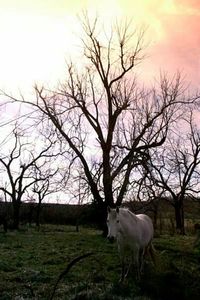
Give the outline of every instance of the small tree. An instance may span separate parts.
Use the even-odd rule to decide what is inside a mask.
[[[155,184],[151,177],[150,178],[149,173],[143,161],[143,166],[140,165],[138,171],[138,179],[134,181],[135,185],[135,199],[140,202],[141,206],[140,209],[143,208],[143,211],[147,211],[152,213],[153,217],[154,230],[155,229],[157,229],[158,218],[158,214],[161,202],[163,198],[163,194],[165,193],[165,190],[161,187]],[[144,162],[147,163],[147,161]]]
[[[193,114],[191,111],[189,120],[185,120],[188,126],[188,129],[182,122],[182,125],[186,132],[181,131],[180,136],[178,133],[171,135],[171,138],[168,138],[168,143],[161,149],[154,150],[149,161],[147,177],[149,176],[149,180],[164,190],[166,198],[174,208],[176,224],[176,228],[180,233],[185,234],[184,219],[184,202],[187,198],[190,199],[198,194],[200,190],[200,132],[194,123]]]
[[[41,178],[35,178],[33,176],[35,168],[39,169],[45,158],[52,156],[51,150],[55,142],[50,141],[42,147],[38,150],[34,149],[36,148],[34,144],[29,142],[24,133],[20,131],[16,124],[12,132],[13,139],[9,141],[9,145],[6,144],[4,148],[4,153],[0,155],[0,170],[4,177],[7,183],[6,185],[2,182],[0,189],[5,194],[11,199],[13,206],[13,228],[18,230],[19,224],[20,209],[22,200],[26,192],[32,185],[41,180]],[[9,149],[6,154],[5,149]]]
[[[40,168],[35,168],[33,178],[34,176],[35,181],[32,188],[32,192],[36,195],[38,200],[36,210],[36,226],[40,227],[40,214],[41,210],[42,202],[46,197],[50,195],[58,192],[61,191],[61,186],[60,182],[56,176],[59,172],[59,169],[51,169],[50,165],[51,161],[49,158],[47,162],[47,159]]]

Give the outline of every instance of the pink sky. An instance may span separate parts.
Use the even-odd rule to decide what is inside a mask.
[[[74,32],[78,31],[78,24],[76,16],[79,13],[85,8],[94,13],[98,12],[100,17],[106,22],[112,18],[121,18],[125,17],[132,18],[137,25],[144,24],[148,26],[147,39],[149,43],[147,50],[148,59],[143,64],[140,74],[144,80],[150,80],[159,74],[160,70],[167,71],[170,75],[178,69],[182,71],[186,76],[187,80],[194,86],[198,87],[200,82],[200,0],[186,0],[104,0],[100,1],[94,0],[77,0],[73,1],[69,0],[47,0],[43,1],[39,0],[0,0],[0,35],[1,39],[0,58],[0,87],[25,89],[30,88],[35,82],[54,83],[63,78],[65,71],[65,60],[69,55],[73,55],[78,49],[74,46],[77,44]]]
[[[161,66],[163,68],[172,72],[176,69],[182,70],[184,74],[188,77],[188,80],[193,82],[193,84],[200,85],[200,0],[199,5],[194,7],[197,9],[199,6],[198,14],[188,14],[164,16],[162,18],[162,25],[165,33],[165,37],[157,44],[153,50],[154,56],[155,56],[154,60],[157,66]]]

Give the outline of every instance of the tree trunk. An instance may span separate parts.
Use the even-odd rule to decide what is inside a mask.
[[[21,203],[15,200],[14,202],[13,200],[13,229],[14,229],[18,230],[19,228],[20,212],[20,207]]]
[[[185,234],[184,221],[184,213],[182,200],[181,202],[180,200],[176,202],[174,206],[175,210],[175,214],[176,226],[176,231],[183,235]]]
[[[97,203],[93,203],[94,213],[93,217],[94,221],[98,226],[101,231],[102,229],[102,234],[103,236],[107,236],[107,225],[106,221],[107,215],[107,206],[108,206],[106,202],[102,202],[101,204]]]
[[[157,226],[158,214],[158,207],[156,207],[158,206],[154,207],[153,212],[153,220],[154,230],[157,230]]]
[[[36,213],[36,226],[39,227],[40,225],[40,219],[41,205],[41,201],[39,201],[37,206]]]
[[[181,206],[181,211],[182,225],[182,230],[181,234],[184,235],[185,235],[185,224],[184,211],[183,202]]]

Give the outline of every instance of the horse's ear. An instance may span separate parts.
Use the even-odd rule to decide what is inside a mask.
[[[107,212],[110,213],[111,209],[109,205],[107,208]]]
[[[116,210],[116,212],[119,213],[119,207],[117,205]]]

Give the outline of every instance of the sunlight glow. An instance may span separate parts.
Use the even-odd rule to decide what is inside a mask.
[[[65,63],[65,57],[75,52],[75,38],[66,23],[72,24],[72,20],[68,19],[51,19],[47,17],[15,14],[11,14],[3,17],[0,22],[0,33],[2,42],[0,53],[0,67],[1,65],[0,80],[1,84],[8,84],[16,86],[23,82],[23,85],[32,85],[37,81],[54,81],[59,78],[63,71],[63,66]],[[4,28],[1,26],[4,22]]]
[[[180,1],[176,0],[142,0],[138,1],[120,0],[86,0],[82,1],[60,0],[55,1],[49,0],[42,1],[38,0],[33,1],[29,0],[0,0],[0,35],[1,39],[0,58],[0,87],[8,89],[31,89],[35,82],[39,82],[42,84],[56,85],[58,80],[62,80],[65,76],[66,59],[70,57],[73,59],[81,54],[79,40],[81,33],[80,26],[77,18],[85,9],[91,17],[99,16],[104,24],[104,28],[108,28],[111,22],[127,17],[129,19],[133,18],[133,23],[137,26],[143,25],[148,28],[147,41],[152,45],[156,45],[161,42],[166,42],[168,28],[163,25],[166,19],[168,20],[175,15],[188,15],[193,14],[198,15],[200,10],[196,6],[191,6],[189,0]],[[80,60],[75,59],[78,67]]]

